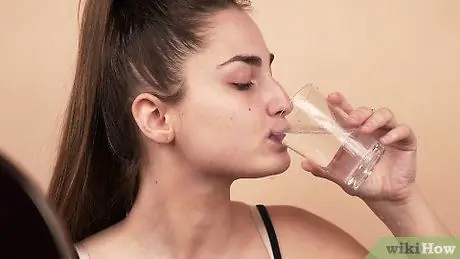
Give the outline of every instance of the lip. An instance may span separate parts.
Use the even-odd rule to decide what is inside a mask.
[[[282,144],[284,139],[286,135],[284,132],[271,132],[269,136],[269,139],[278,143]]]

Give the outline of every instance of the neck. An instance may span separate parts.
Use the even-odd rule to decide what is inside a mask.
[[[145,248],[166,251],[176,251],[168,256],[177,257],[191,258],[210,248],[224,247],[228,243],[232,229],[235,223],[230,196],[230,189],[231,181],[220,179],[211,179],[203,177],[198,177],[199,173],[184,168],[192,168],[188,166],[178,167],[184,164],[170,159],[159,159],[157,163],[142,172],[141,184],[137,199],[126,221],[126,227],[131,232],[134,239]]]

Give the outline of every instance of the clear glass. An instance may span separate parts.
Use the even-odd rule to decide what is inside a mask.
[[[302,88],[293,96],[291,100],[293,107],[292,112],[286,116],[289,123],[289,129],[283,142],[287,147],[296,153],[311,160],[317,164],[337,181],[342,182],[356,191],[371,174],[374,167],[377,164],[384,152],[384,146],[371,135],[360,132],[355,129],[345,127],[343,122],[344,114],[339,114],[330,106],[322,93],[315,86],[308,84]]]

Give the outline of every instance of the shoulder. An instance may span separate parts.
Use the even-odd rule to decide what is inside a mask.
[[[116,226],[112,226],[102,230],[78,242],[73,244],[75,249],[79,256],[79,259],[85,259],[108,258],[127,258],[123,248],[129,243],[126,239],[126,237],[119,232]]]
[[[80,244],[81,245],[75,244],[74,246],[74,250],[78,259],[88,259],[90,258],[89,255],[84,247]]]
[[[310,256],[315,256],[319,258],[363,258],[369,253],[357,240],[340,228],[332,223],[312,213],[300,208],[286,205],[278,205],[274,206],[266,206],[277,235],[283,255],[289,258],[302,258],[307,255]]]

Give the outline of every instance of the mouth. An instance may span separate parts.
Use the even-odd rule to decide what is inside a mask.
[[[286,135],[284,132],[271,132],[268,138],[273,141],[278,143],[282,144],[284,139]]]

